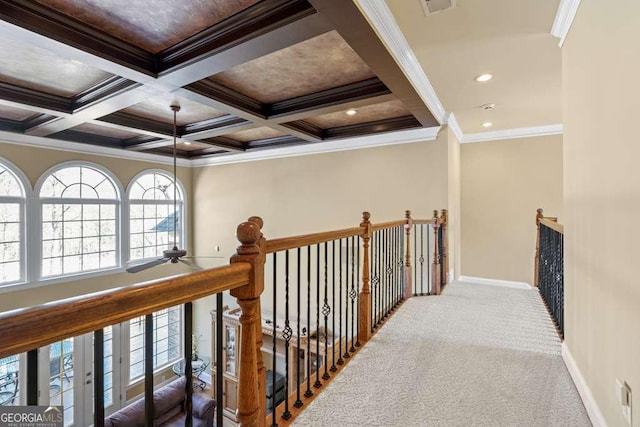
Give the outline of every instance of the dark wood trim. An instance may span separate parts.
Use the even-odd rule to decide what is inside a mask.
[[[73,18],[60,13],[55,10],[34,1],[26,0],[0,0],[0,19],[11,23],[47,37],[133,69],[148,75],[156,75],[154,55],[129,43],[123,41],[109,34],[88,26]]]
[[[330,106],[344,104],[348,102],[391,94],[389,90],[378,78],[374,77],[366,80],[337,87],[275,103],[267,107],[267,115],[269,119],[288,115],[294,113],[306,112]]]
[[[264,0],[248,8],[162,51],[157,57],[161,73],[188,61],[196,59],[204,55],[210,56],[236,45],[241,44],[256,37],[270,32],[275,29],[316,13],[315,9],[305,0]]]
[[[138,129],[146,130],[155,134],[165,136],[169,138],[173,135],[173,125],[170,123],[166,123],[121,112],[115,112],[100,118],[100,121],[115,124],[135,131]]]
[[[236,151],[234,152],[245,151],[247,148],[247,144],[243,142],[235,140],[230,138],[220,136],[218,137],[205,139],[196,141],[197,143],[211,145],[209,146],[221,148],[227,151]]]
[[[389,52],[374,30],[358,8],[355,2],[342,0],[309,0],[316,10],[335,27],[341,36],[370,68],[377,77],[392,91],[396,98],[400,100],[424,127],[440,126],[439,124],[411,83],[407,79],[403,71]]]
[[[23,122],[4,118],[0,118],[0,131],[5,131],[17,133],[24,133],[24,127]]]
[[[191,140],[198,140],[224,134],[238,131],[239,126],[243,128],[252,127],[256,127],[253,123],[245,119],[232,115],[229,114],[211,119],[193,123],[180,127],[179,134]]]
[[[276,137],[253,141],[247,143],[248,148],[251,149],[286,146],[297,145],[310,142],[301,139],[294,136],[288,135]]]
[[[72,104],[70,99],[61,96],[49,94],[36,90],[2,82],[0,82],[0,98],[6,100],[14,102],[28,106],[32,106],[70,114],[72,113]]]
[[[206,79],[189,85],[185,88],[196,93],[216,100],[227,104],[261,118],[266,118],[266,106],[258,101],[241,93],[217,83],[209,79]]]
[[[71,130],[66,130],[49,136],[53,139],[61,139],[67,141],[86,144],[116,148],[122,148],[123,144],[121,139],[103,136]]]
[[[25,131],[29,129],[36,128],[44,124],[52,121],[57,119],[57,117],[52,115],[46,114],[39,114],[31,117],[23,122],[23,126]]]
[[[140,136],[142,137],[130,138],[123,141],[123,146],[126,150],[133,151],[143,151],[155,149],[164,147],[172,145],[172,141],[169,137],[165,138],[159,138],[151,136]]]
[[[401,117],[393,118],[358,124],[337,127],[331,128],[326,130],[326,139],[331,139],[361,136],[383,132],[389,132],[422,127],[419,121],[414,116],[403,116]]]
[[[109,97],[132,89],[140,84],[129,80],[119,76],[113,76],[82,92],[72,98],[72,106],[74,111],[80,110],[99,102],[107,97]]]
[[[316,139],[321,140],[325,138],[325,130],[315,125],[303,120],[287,123],[282,124],[283,127],[294,130],[301,133],[311,136]]]

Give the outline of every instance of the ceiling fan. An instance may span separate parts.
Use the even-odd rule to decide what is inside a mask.
[[[173,240],[174,244],[173,248],[169,249],[163,251],[163,257],[161,258],[127,268],[126,271],[130,273],[135,273],[163,264],[167,262],[176,263],[180,262],[198,270],[203,268],[182,258],[186,257],[187,250],[177,248],[177,223],[178,219],[177,208],[177,147],[176,139],[177,129],[177,113],[181,107],[177,105],[170,105],[173,112],[173,202],[174,208],[172,217],[173,221]]]

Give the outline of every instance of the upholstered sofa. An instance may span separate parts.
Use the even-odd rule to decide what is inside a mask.
[[[154,426],[184,426],[186,417],[185,408],[185,386],[186,380],[183,376],[175,381],[155,391],[153,396],[154,404]],[[132,427],[145,425],[145,401],[141,399],[119,410],[105,419],[105,427]],[[193,406],[193,427],[212,427],[216,403],[213,399],[203,394],[194,393],[192,398]]]

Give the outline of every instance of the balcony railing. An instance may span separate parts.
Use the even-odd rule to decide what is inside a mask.
[[[221,360],[222,348],[222,293],[229,290],[240,308],[239,323],[242,329],[238,345],[237,421],[243,426],[287,424],[339,371],[406,299],[414,295],[438,295],[446,283],[447,259],[446,210],[427,219],[413,219],[408,210],[402,220],[374,224],[369,213],[364,213],[360,224],[352,228],[266,241],[262,234],[262,220],[255,216],[237,227],[237,237],[241,244],[229,265],[9,312],[0,315],[0,360],[27,352],[26,401],[28,405],[38,405],[38,348],[87,333],[94,333],[93,364],[94,426],[104,426],[104,330],[112,325],[142,316],[145,324],[144,335],[145,419],[148,426],[154,421],[153,389],[153,313],[179,305],[184,305],[184,372],[192,372],[191,348],[192,344],[193,301],[211,295],[217,295],[214,367],[217,426],[222,424],[223,405]],[[270,313],[273,361],[270,367],[272,377],[284,369],[286,393],[283,401],[272,410],[268,419],[265,396],[269,394],[275,398],[276,390],[266,390],[266,370],[262,357],[264,327],[262,309]],[[193,378],[186,374],[185,394],[187,425],[191,425]],[[1,379],[11,387],[13,376]],[[275,362],[281,357],[285,359],[284,368]],[[276,345],[278,339],[283,341],[283,348]]]

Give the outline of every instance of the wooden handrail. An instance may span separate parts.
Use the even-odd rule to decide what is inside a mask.
[[[564,229],[563,225],[556,222],[550,219],[545,217],[545,218],[540,219],[539,223],[544,225],[562,234],[564,233]]]
[[[361,226],[362,227],[356,227],[332,231],[276,239],[268,240],[266,242],[266,253],[272,253],[290,249],[328,242],[339,239],[364,235],[366,228]]]
[[[230,265],[164,279],[132,285],[109,291],[58,301],[35,307],[8,312],[0,315],[0,335],[1,339],[0,358],[28,351],[64,339],[90,332],[137,317],[224,291],[244,286],[249,283],[251,267],[250,263],[237,263]]]
[[[413,224],[434,224],[438,221],[433,218],[429,218],[431,219],[414,219],[412,220]]]
[[[407,219],[402,219],[404,220],[399,220],[380,223],[371,225],[372,231],[372,232],[395,227],[400,226],[407,224]]]

